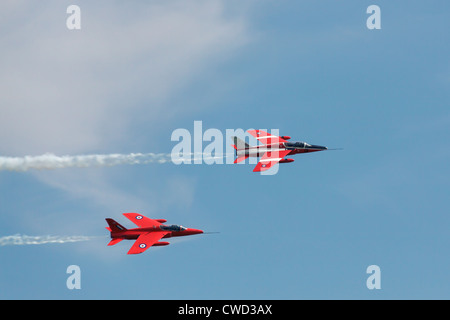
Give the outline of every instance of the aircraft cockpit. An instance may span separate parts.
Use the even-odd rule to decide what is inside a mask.
[[[177,232],[182,231],[188,229],[184,227],[179,225],[172,225],[168,226],[164,225],[161,225],[160,228],[161,230],[166,231]]]
[[[302,148],[302,149],[306,147],[311,146],[307,143],[303,142],[285,142],[284,144],[286,148],[291,149],[297,149]]]

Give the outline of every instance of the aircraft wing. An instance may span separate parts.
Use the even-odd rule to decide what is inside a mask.
[[[247,132],[249,133],[259,141],[262,143],[266,145],[269,144],[285,142],[287,141],[278,136],[270,134],[269,133],[262,130],[248,130]]]
[[[155,231],[157,232],[151,232],[143,234],[138,237],[133,245],[128,252],[128,254],[139,254],[143,252],[149,248],[154,244],[157,242],[167,234],[170,232],[159,231]]]
[[[280,150],[278,151],[269,151],[264,154],[254,169],[253,172],[258,172],[265,171],[269,169],[274,165],[280,161],[288,154],[292,151],[290,150]]]
[[[139,227],[143,228],[146,227],[160,226],[162,224],[161,223],[157,221],[146,217],[138,213],[124,213],[123,215],[133,222],[134,223]]]

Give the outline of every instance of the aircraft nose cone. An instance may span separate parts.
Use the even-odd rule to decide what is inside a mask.
[[[203,230],[197,229],[189,228],[186,230],[186,234],[187,233],[190,235],[199,234],[203,233]]]

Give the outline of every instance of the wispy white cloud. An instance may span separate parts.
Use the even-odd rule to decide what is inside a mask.
[[[69,31],[65,26],[66,8],[57,1],[45,6],[35,6],[31,1],[11,2],[1,2],[0,11],[15,16],[14,20],[5,18],[0,30],[0,41],[2,48],[0,55],[0,84],[2,88],[0,99],[1,114],[0,121],[0,152],[14,155],[39,154],[47,152],[64,153],[77,153],[112,147],[129,139],[128,130],[135,120],[145,119],[149,124],[158,122],[161,115],[171,108],[164,104],[165,100],[204,70],[246,43],[247,31],[245,22],[240,15],[226,15],[226,1],[172,1],[153,3],[136,3],[132,6],[124,6],[117,2],[103,1],[81,5],[82,19],[82,30]]]

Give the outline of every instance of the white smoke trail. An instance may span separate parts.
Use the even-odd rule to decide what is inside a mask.
[[[162,163],[172,162],[171,154],[163,153],[141,153],[119,154],[104,154],[82,155],[71,156],[67,155],[63,156],[57,156],[50,153],[36,156],[12,157],[0,157],[0,171],[26,171],[31,169],[46,170],[75,167],[82,168],[95,166],[99,167],[103,167],[127,164],[132,165],[139,164]],[[194,161],[197,157],[202,160],[211,159],[218,159],[228,156],[225,154],[214,156],[201,154],[196,156],[195,154],[186,154],[184,158]]]
[[[85,241],[94,240],[92,239],[100,238],[100,236],[53,236],[49,235],[43,236],[31,236],[16,234],[14,235],[0,237],[0,246],[15,245],[33,245],[53,243],[65,243]]]
[[[26,171],[30,169],[36,169],[40,170],[49,169],[56,169],[73,167],[77,167],[81,168],[86,167],[97,166],[101,167],[108,166],[112,166],[124,164],[137,164],[160,163],[165,163],[171,161],[170,154],[141,153],[121,154],[103,154],[67,156],[58,156],[48,153],[47,154],[36,156],[14,157],[0,157],[0,170],[19,171]]]

